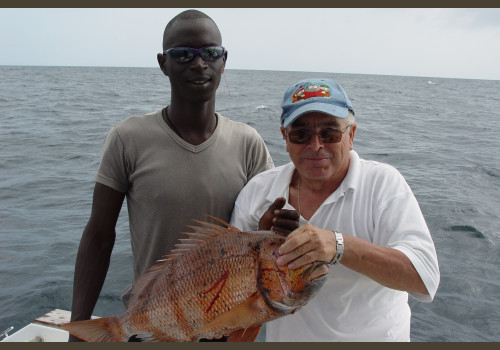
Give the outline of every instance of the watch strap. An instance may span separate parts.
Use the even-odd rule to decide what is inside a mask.
[[[339,263],[343,256],[344,248],[344,244],[343,235],[340,233],[333,231],[334,234],[336,238],[336,252],[333,258],[330,262],[329,264],[332,265]]]

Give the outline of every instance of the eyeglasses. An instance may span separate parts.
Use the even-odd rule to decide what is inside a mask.
[[[167,50],[163,51],[164,54],[168,54],[174,61],[182,63],[186,63],[192,61],[197,54],[204,60],[209,61],[213,61],[218,59],[222,57],[226,52],[225,48],[221,46],[208,46],[197,49],[196,48],[184,47],[174,47]]]
[[[344,133],[349,129],[350,125],[343,131],[337,129],[331,128],[327,128],[323,129],[318,132],[314,132],[310,130],[305,129],[301,129],[293,130],[287,132],[288,137],[291,143],[298,144],[306,144],[310,142],[311,138],[315,135],[319,135],[319,140],[323,143],[336,143],[340,142]]]

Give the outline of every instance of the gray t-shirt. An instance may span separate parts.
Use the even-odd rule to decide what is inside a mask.
[[[202,144],[195,146],[186,142],[168,127],[162,117],[161,110],[150,114],[131,117],[119,123],[111,129],[105,141],[101,162],[96,181],[126,194],[129,218],[133,259],[134,281],[158,260],[170,252],[179,239],[186,237],[178,233],[190,230],[186,225],[195,224],[191,219],[208,220],[203,214],[208,214],[229,222],[235,201],[241,189],[254,175],[273,167],[273,162],[263,140],[253,128],[243,123],[232,121],[218,114],[218,124],[212,136]]]

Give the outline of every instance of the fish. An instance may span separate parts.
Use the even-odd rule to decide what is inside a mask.
[[[206,215],[217,223],[195,220],[198,226],[186,225],[194,232],[180,232],[188,238],[181,238],[172,251],[147,270],[133,285],[128,307],[121,315],[67,323],[59,326],[76,337],[89,342],[122,342],[133,341],[156,342],[186,342],[227,336],[227,341],[255,341],[264,323],[293,313],[305,305],[321,288],[329,271],[329,265],[325,262],[317,262],[295,269],[277,265],[278,249],[285,241],[286,237],[274,231],[254,231],[244,232],[220,219]]]

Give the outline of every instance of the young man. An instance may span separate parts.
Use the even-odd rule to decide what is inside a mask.
[[[266,329],[266,341],[410,341],[410,309],[408,303],[408,294],[423,302],[431,302],[438,287],[440,275],[434,244],[415,197],[401,174],[389,165],[361,159],[353,149],[353,142],[356,129],[353,107],[342,87],[330,79],[308,79],[297,83],[286,91],[282,104],[281,129],[292,162],[258,175],[247,184],[238,197],[230,223],[242,230],[255,230],[262,222],[263,213],[271,220],[268,208],[278,197],[287,202],[283,209],[296,209],[300,215],[301,226],[289,234],[286,241],[279,249],[278,265],[293,268],[309,264],[315,261],[327,261],[334,265],[325,284],[317,295],[305,306],[294,314],[269,322]]]
[[[148,268],[170,251],[192,219],[207,220],[204,213],[229,221],[236,197],[247,182],[258,173],[273,167],[272,160],[262,139],[254,129],[242,123],[234,122],[215,112],[216,91],[227,60],[227,51],[222,46],[221,33],[211,18],[199,11],[189,10],[174,17],[165,28],[162,53],[158,55],[159,66],[171,83],[171,100],[167,107],[149,114],[130,117],[112,128],[106,139],[95,185],[91,216],[82,236],[76,262],[71,321],[90,319],[106,276],[115,239],[115,227],[124,198],[127,198],[133,259],[134,281]],[[124,293],[123,300],[126,305],[128,294]]]

